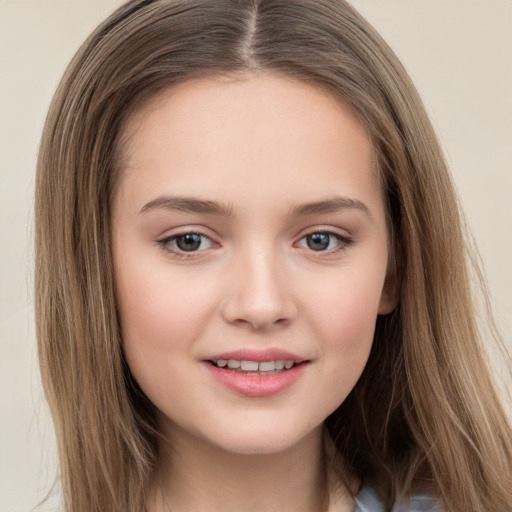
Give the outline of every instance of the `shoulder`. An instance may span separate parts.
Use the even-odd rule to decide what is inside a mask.
[[[442,508],[436,500],[426,495],[422,495],[418,494],[411,497],[406,500],[396,504],[393,508],[391,512],[442,512]],[[379,496],[373,487],[365,484],[361,489],[356,500],[356,505],[355,512],[385,512],[384,506]]]

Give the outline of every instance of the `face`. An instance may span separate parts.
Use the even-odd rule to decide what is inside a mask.
[[[255,77],[193,81],[165,90],[133,116],[125,128],[126,146],[118,189],[114,198],[112,229],[115,272],[125,354],[133,376],[158,410],[162,430],[171,438],[186,434],[223,450],[239,453],[269,453],[287,449],[320,427],[324,419],[343,402],[362,372],[370,351],[377,314],[390,312],[394,304],[386,285],[388,242],[384,201],[378,184],[371,144],[365,132],[346,107],[322,91],[300,82],[273,76]]]

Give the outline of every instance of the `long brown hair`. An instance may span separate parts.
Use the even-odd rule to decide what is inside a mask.
[[[36,323],[41,371],[56,430],[65,503],[70,512],[141,511],[155,461],[158,436],[154,409],[132,378],[124,360],[117,312],[110,242],[110,206],[119,170],[122,129],[129,116],[157,91],[194,77],[263,71],[290,76],[321,87],[351,107],[373,141],[388,206],[393,248],[393,264],[400,301],[394,313],[378,318],[372,352],[363,375],[346,401],[326,421],[328,431],[353,471],[376,484],[389,509],[396,498],[411,493],[419,482],[427,482],[449,512],[506,511],[512,502],[512,445],[510,425],[495,391],[480,340],[470,282],[468,258],[459,205],[435,135],[413,84],[393,52],[365,20],[343,0],[131,0],[100,25],[75,56],[60,84],[48,114],[39,155],[36,189]]]

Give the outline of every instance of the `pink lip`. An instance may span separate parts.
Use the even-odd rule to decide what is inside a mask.
[[[263,349],[253,349],[247,348],[214,355],[205,358],[206,361],[215,361],[223,359],[226,360],[232,359],[237,360],[246,360],[258,362],[267,361],[274,361],[278,360],[287,361],[292,361],[297,364],[304,362],[308,360],[292,353],[281,349],[273,348]]]
[[[303,375],[308,365],[308,360],[289,352],[278,349],[255,350],[251,349],[244,349],[235,351],[222,353],[203,360],[203,364],[215,380],[229,389],[239,394],[250,397],[268,397],[279,393],[291,386]],[[281,360],[295,362],[296,366],[290,369],[273,374],[265,375],[249,374],[237,372],[224,368],[219,368],[209,362],[220,359],[248,360],[260,362]]]

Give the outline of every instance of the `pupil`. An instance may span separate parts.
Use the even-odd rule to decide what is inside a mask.
[[[201,237],[200,235],[189,233],[191,234],[186,234],[181,236],[176,239],[176,244],[180,250],[187,251],[193,251],[197,250],[200,246],[201,242]]]
[[[310,249],[317,251],[324,250],[328,248],[330,239],[330,235],[322,233],[315,233],[307,236],[307,244]]]

